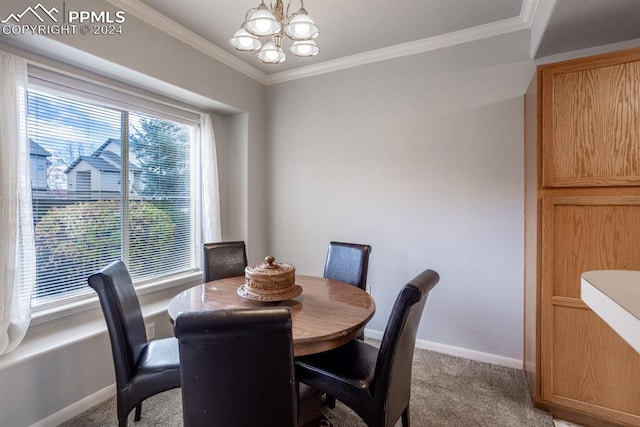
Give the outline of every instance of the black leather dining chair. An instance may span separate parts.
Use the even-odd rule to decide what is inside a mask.
[[[358,287],[366,291],[369,258],[371,251],[371,245],[331,241],[328,248],[323,277],[347,283]],[[327,394],[326,399],[326,404],[331,408],[335,408],[335,398]],[[363,332],[357,338],[363,341],[365,337]]]
[[[371,245],[330,241],[324,268],[324,277],[348,283],[366,291],[369,258],[371,251]]]
[[[159,339],[148,341],[141,309],[128,271],[123,261],[115,261],[88,278],[88,283],[97,293],[105,319],[110,340],[115,371],[117,399],[117,414],[119,427],[126,427],[129,413],[135,408],[135,421],[140,421],[142,402],[146,399],[161,392],[180,386],[178,343],[174,337]]]
[[[245,427],[258,426],[296,427],[297,422],[297,387],[294,372],[291,312],[289,307],[190,312],[179,312],[174,325],[174,334],[178,338],[181,364],[183,414],[184,427],[233,426]]]
[[[245,268],[248,264],[245,244],[244,241],[233,241],[229,242],[225,242],[207,243],[203,245],[204,249],[205,282],[229,277],[244,276]]]
[[[296,358],[296,375],[298,380],[341,401],[359,415],[369,427],[392,427],[401,417],[403,427],[410,427],[409,406],[411,390],[411,371],[417,331],[429,291],[439,282],[439,275],[431,270],[425,270],[406,284],[402,289],[396,299],[379,348],[359,340],[354,340],[345,345],[329,351]]]

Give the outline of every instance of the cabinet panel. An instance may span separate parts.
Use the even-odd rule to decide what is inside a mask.
[[[637,51],[619,59],[619,63],[612,64],[609,58],[588,60],[544,68],[542,72],[544,89],[542,97],[543,109],[543,150],[545,154],[544,185],[549,186],[583,186],[638,185],[640,180],[640,55]]]
[[[555,400],[559,397],[567,398],[637,416],[636,422],[640,424],[640,359],[634,349],[618,336],[609,326],[590,310],[560,305],[555,305],[553,316],[553,358],[552,362],[553,394],[550,400]],[[611,359],[611,354],[616,354],[615,359]]]
[[[580,275],[585,271],[607,269],[640,270],[640,189],[637,196],[555,196],[544,199],[545,222],[544,227],[546,238],[544,243],[548,243],[546,256],[544,262],[551,267],[552,275],[549,279],[552,287],[552,296],[559,297],[580,298]]]

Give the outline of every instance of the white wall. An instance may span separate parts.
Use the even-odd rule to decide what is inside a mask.
[[[418,338],[522,361],[523,310],[523,96],[534,71],[532,63],[526,59],[528,38],[525,31],[438,51],[373,64],[268,87],[268,177],[269,247],[273,255],[296,266],[298,274],[321,274],[329,240],[372,244],[368,282],[378,310],[367,328],[382,331],[400,286],[425,268],[435,269],[442,277],[428,301]]]

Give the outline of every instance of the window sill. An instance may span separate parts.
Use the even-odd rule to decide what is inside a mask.
[[[81,341],[106,332],[106,327],[97,297],[93,297],[79,302],[40,312],[33,316],[29,329],[24,339],[14,351],[0,357],[0,369],[4,369],[10,366],[30,359],[52,350]],[[176,294],[189,287],[202,283],[202,273],[198,271],[176,277],[160,282],[149,283],[137,288],[142,312],[145,318],[166,312],[169,302]]]
[[[50,322],[59,319],[75,315],[82,312],[99,308],[99,301],[97,296],[94,292],[94,296],[50,308],[37,311],[32,316],[30,327]],[[136,285],[136,290],[142,307],[144,296],[152,294],[183,285],[196,285],[202,282],[202,271],[194,271],[179,275],[171,276],[159,281],[148,282],[140,285]]]

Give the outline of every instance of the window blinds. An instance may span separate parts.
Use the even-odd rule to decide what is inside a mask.
[[[36,309],[93,294],[86,284],[89,275],[116,259],[124,259],[135,282],[146,281],[196,269],[196,241],[197,171],[191,167],[198,133],[195,113],[85,82],[75,81],[67,76],[59,76],[59,82],[51,73],[40,70],[30,77],[27,106],[32,195],[36,244],[36,281],[33,304]]]

